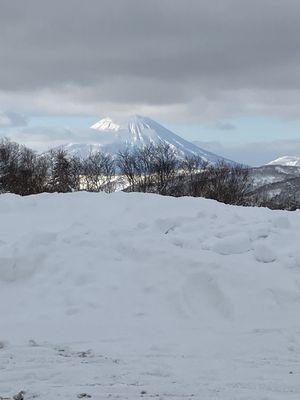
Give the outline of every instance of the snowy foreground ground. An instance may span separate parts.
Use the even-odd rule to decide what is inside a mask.
[[[11,195],[0,195],[0,398],[12,398],[22,390],[26,393],[18,398],[47,400],[84,398],[101,399],[170,399],[271,400],[300,399],[300,212],[278,212],[265,209],[233,207],[202,199],[161,197],[154,195],[116,193],[111,195],[75,193],[63,195],[42,195],[23,198]]]

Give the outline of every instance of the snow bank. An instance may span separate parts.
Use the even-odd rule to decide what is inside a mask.
[[[12,195],[0,195],[0,396],[12,396],[21,390],[26,390],[25,399],[40,396],[44,399],[62,398],[68,400],[86,392],[94,398],[161,398],[268,399],[299,398],[300,392],[300,258],[299,253],[300,231],[300,213],[276,212],[265,209],[234,207],[203,199],[162,197],[155,195],[115,193],[111,194],[74,193],[70,194],[46,194],[23,198]]]

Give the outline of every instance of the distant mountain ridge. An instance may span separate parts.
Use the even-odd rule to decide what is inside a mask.
[[[85,157],[91,151],[101,150],[106,153],[114,155],[125,148],[132,148],[136,147],[140,148],[150,144],[168,143],[176,152],[179,158],[183,158],[186,156],[193,156],[198,155],[205,161],[211,164],[215,164],[222,161],[231,164],[236,164],[235,162],[205,150],[186,140],[164,127],[150,118],[136,115],[124,121],[120,122],[111,118],[104,118],[92,125],[90,129],[94,130],[94,139],[92,143],[70,143],[62,146],[71,153]]]
[[[278,206],[278,208],[288,208],[289,205],[298,204],[300,203],[300,166],[280,165],[266,165],[259,167],[251,168],[249,171],[252,182],[252,186],[249,194],[254,198],[261,198],[266,204],[270,203],[274,207]]]
[[[268,163],[267,165],[276,165],[293,166],[300,166],[300,156],[282,156]]]

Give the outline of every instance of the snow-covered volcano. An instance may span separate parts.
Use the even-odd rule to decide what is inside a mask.
[[[92,150],[101,150],[107,153],[114,155],[119,151],[127,147],[143,147],[150,144],[168,143],[177,153],[179,157],[199,155],[206,161],[213,164],[222,161],[233,163],[233,162],[222,157],[207,151],[182,138],[148,117],[135,115],[122,122],[108,118],[102,119],[90,127],[94,132],[92,143],[70,143],[64,147],[72,153],[76,153],[85,156]]]

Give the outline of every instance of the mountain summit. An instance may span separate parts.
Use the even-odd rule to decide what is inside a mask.
[[[120,129],[120,125],[115,124],[111,118],[104,118],[97,122],[89,128],[94,129],[100,131],[117,131]]]
[[[70,151],[84,156],[90,151],[101,149],[104,152],[114,155],[119,151],[125,148],[137,147],[140,148],[150,144],[168,143],[176,152],[178,157],[182,158],[186,156],[192,156],[199,155],[203,160],[213,164],[222,161],[233,163],[233,162],[203,149],[184,139],[153,120],[151,118],[135,115],[124,121],[113,120],[112,118],[104,118],[94,124],[89,128],[95,132],[93,143],[74,143],[64,146]]]

